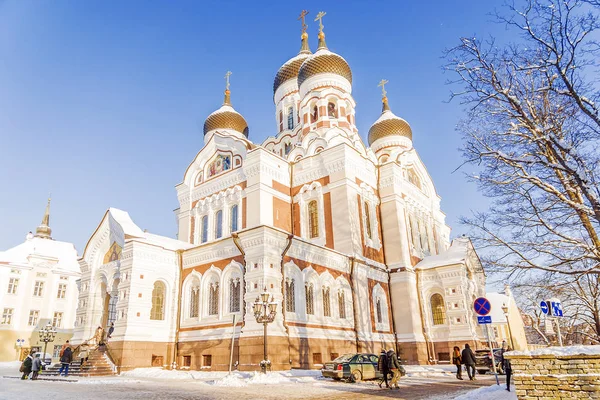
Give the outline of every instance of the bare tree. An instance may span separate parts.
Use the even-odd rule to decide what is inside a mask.
[[[452,95],[467,106],[468,117],[458,126],[464,137],[464,163],[474,165],[481,172],[472,176],[483,193],[494,200],[490,211],[477,213],[462,221],[472,228],[472,235],[479,248],[484,248],[483,259],[489,269],[510,273],[513,278],[528,271],[541,271],[576,276],[588,273],[600,274],[600,193],[598,188],[600,144],[599,90],[596,70],[600,47],[593,38],[598,35],[600,6],[595,2],[576,0],[529,0],[508,6],[507,15],[496,14],[495,18],[518,36],[514,43],[499,46],[493,38],[483,41],[476,38],[463,38],[458,46],[446,52],[447,67],[456,77],[451,83],[461,88]]]

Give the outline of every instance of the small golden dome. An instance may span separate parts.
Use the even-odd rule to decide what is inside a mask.
[[[310,50],[308,43],[308,34],[304,31],[301,36],[301,49],[298,55],[292,58],[282,65],[276,74],[273,85],[273,92],[274,94],[281,85],[291,79],[296,79],[300,68],[302,64],[312,53]]]
[[[210,114],[205,121],[204,126],[204,134],[215,129],[230,129],[241,133],[248,137],[249,130],[248,125],[243,116],[236,111],[235,111],[230,102],[230,90],[225,90],[225,100],[221,108]]]
[[[351,85],[352,81],[352,72],[346,60],[338,54],[331,52],[325,47],[318,50],[315,54],[311,56],[302,63],[298,75],[298,86],[300,87],[305,80],[315,75],[323,73],[331,73],[339,75],[346,79]]]
[[[386,96],[383,99],[383,107],[382,114],[369,130],[368,137],[369,147],[378,139],[389,136],[402,136],[412,140],[412,131],[410,126],[407,121],[395,115],[389,108]]]

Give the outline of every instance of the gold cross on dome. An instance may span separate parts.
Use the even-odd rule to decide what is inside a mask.
[[[378,87],[382,87],[382,96],[385,97],[386,97],[387,92],[385,90],[385,84],[386,84],[390,81],[383,79],[379,82]]]
[[[225,75],[226,83],[226,90],[229,90],[230,86],[230,83],[229,78],[231,74],[232,76],[232,72],[231,71],[227,71]]]
[[[326,14],[326,12],[320,11],[317,15],[314,21],[316,22],[318,19],[319,23],[319,28],[320,28],[319,32],[323,33],[323,27],[324,27],[322,23],[322,19]]]
[[[305,10],[302,10],[302,11],[297,19],[302,21],[302,33],[305,33],[307,29],[307,25],[305,22],[305,16],[309,14],[309,11]]]

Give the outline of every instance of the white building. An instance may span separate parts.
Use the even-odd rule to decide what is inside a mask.
[[[49,201],[41,224],[36,230],[36,234],[28,233],[25,242],[0,254],[0,311],[2,312],[0,320],[0,361],[22,359],[24,354],[32,350],[43,351],[44,343],[39,341],[38,330],[49,322],[55,327],[58,333],[54,342],[49,344],[47,352],[57,356],[57,349],[72,336],[78,295],[76,281],[81,277],[76,251],[73,244],[52,239],[49,224]]]
[[[97,326],[116,322],[109,352],[120,369],[157,365],[191,368],[227,369],[231,344],[232,320],[236,315],[234,358],[240,369],[255,370],[262,359],[263,327],[256,322],[251,304],[265,288],[278,304],[275,320],[268,328],[270,359],[274,369],[316,368],[338,354],[356,351],[378,352],[397,345],[403,359],[416,364],[449,359],[452,346],[471,342],[476,348],[483,339],[472,310],[472,299],[485,294],[485,275],[469,239],[457,239],[452,243],[435,187],[414,146],[411,126],[391,111],[384,91],[382,113],[369,130],[367,146],[362,140],[355,125],[356,104],[352,95],[352,71],[344,58],[328,49],[321,29],[317,52],[310,52],[307,32],[302,32],[300,53],[285,63],[277,73],[273,84],[277,133],[260,144],[252,143],[245,118],[233,108],[228,80],[223,105],[207,117],[204,126],[204,145],[190,164],[176,188],[180,206],[176,211],[179,241],[141,231],[124,211],[109,208],[88,243],[80,260],[82,275],[74,343],[90,338]]]

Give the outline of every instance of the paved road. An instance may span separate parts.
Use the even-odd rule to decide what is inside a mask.
[[[114,400],[199,400],[203,399],[218,400],[233,399],[237,400],[256,399],[353,399],[404,399],[409,400],[430,399],[440,396],[448,398],[453,395],[458,395],[469,389],[493,384],[493,377],[482,377],[475,382],[459,381],[450,377],[442,378],[425,378],[419,377],[403,378],[400,390],[379,389],[373,382],[355,384],[325,380],[314,382],[272,385],[250,385],[243,387],[219,387],[206,382],[190,381],[127,380],[116,377],[96,380],[81,380],[77,382],[37,381],[23,381],[12,378],[0,378],[0,400],[83,400],[91,399]]]

